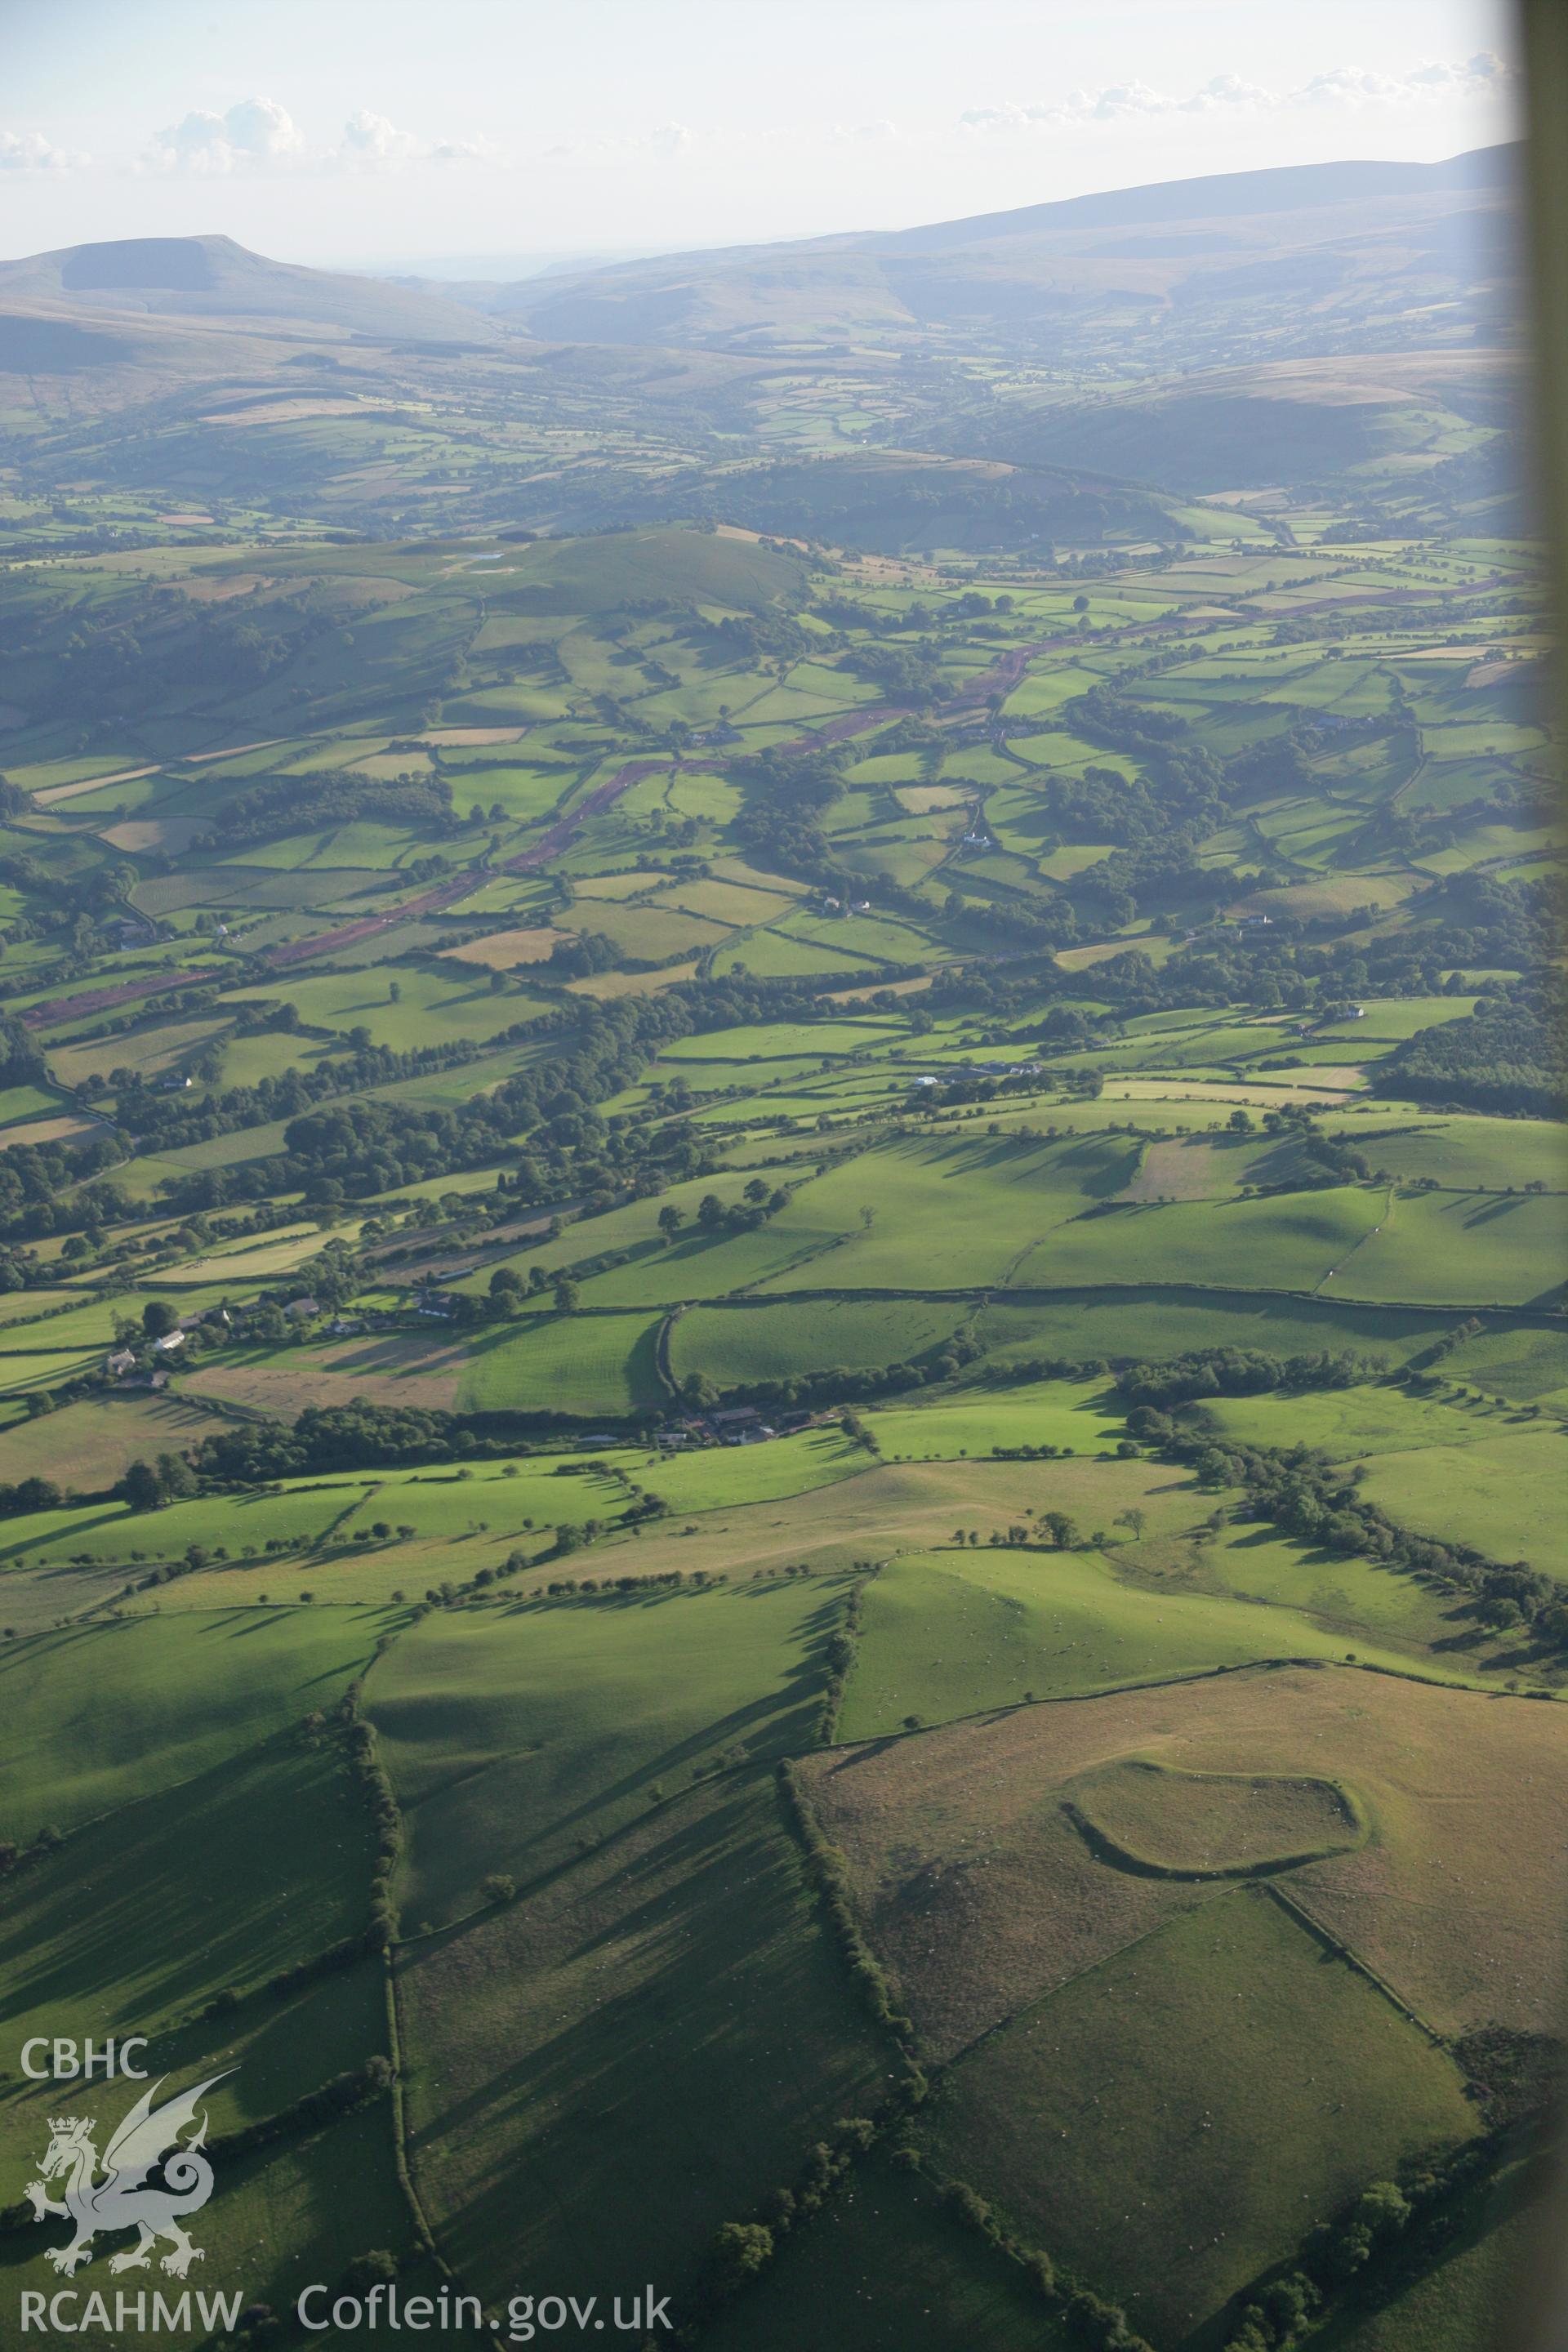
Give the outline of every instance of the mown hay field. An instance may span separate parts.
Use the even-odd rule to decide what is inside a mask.
[[[854,1370],[916,1360],[938,1349],[957,1329],[963,1308],[931,1301],[882,1301],[826,1296],[805,1301],[749,1301],[731,1307],[700,1307],[675,1322],[670,1334],[670,1366],[678,1382],[696,1370],[723,1388],[796,1378],[803,1374],[839,1367]]]
[[[460,1404],[473,1411],[505,1410],[617,1417],[668,1400],[657,1370],[656,1343],[660,1317],[644,1315],[540,1316],[486,1333],[471,1343],[459,1390]]]
[[[358,1398],[374,1404],[455,1410],[469,1362],[467,1347],[443,1327],[426,1335],[399,1333],[356,1337],[318,1346],[236,1349],[205,1362],[184,1378],[182,1388],[191,1395],[290,1417],[307,1406],[342,1405]]]

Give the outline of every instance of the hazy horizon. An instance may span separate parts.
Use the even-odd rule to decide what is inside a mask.
[[[570,15],[450,0],[438,57],[420,46],[410,0],[343,0],[325,16],[289,0],[241,0],[215,23],[194,0],[177,0],[133,26],[105,0],[11,0],[4,39],[8,87],[0,121],[1,248],[8,258],[109,236],[222,234],[282,259],[374,272],[516,268],[904,226],[1148,183],[1286,164],[1355,160],[1432,161],[1518,135],[1510,19],[1498,0],[1387,0],[1372,19],[1348,0],[1326,0],[1308,22],[1222,0],[1179,9],[1168,0],[1113,0],[1093,16],[1005,0],[899,0],[900,37],[889,40],[892,0],[736,13],[710,0],[678,0],[656,17],[621,0]]]

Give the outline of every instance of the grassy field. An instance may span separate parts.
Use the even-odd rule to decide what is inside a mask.
[[[1215,1399],[1189,1411],[1194,1424],[1212,1428],[1221,1442],[1281,1447],[1305,1443],[1337,1459],[1356,1459],[1428,1447],[1460,1447],[1519,1431],[1520,1419],[1505,1408],[1418,1395],[1394,1385],[1359,1384],[1347,1389],[1288,1397],[1279,1395]]]
[[[1061,1499],[1044,1507],[1099,1508],[1109,1524],[1127,1507],[1144,1508],[1155,1538],[1136,1549],[1153,1555],[1142,1573],[1119,1574],[1117,1552],[953,1549],[902,1554],[881,1571],[866,1598],[864,1633],[846,1697],[841,1733],[853,1739],[893,1731],[908,1720],[938,1722],[1034,1697],[1057,1697],[1215,1672],[1267,1658],[1342,1658],[1349,1630],[1363,1660],[1391,1667],[1408,1665],[1415,1654],[1427,1672],[1463,1675],[1463,1662],[1441,1664],[1399,1640],[1404,1626],[1316,1609],[1311,1579],[1300,1571],[1305,1548],[1284,1542],[1268,1546],[1285,1570],[1272,1590],[1254,1556],[1237,1563],[1242,1591],[1226,1590],[1212,1569],[1213,1590],[1193,1589],[1180,1574],[1162,1576],[1155,1563],[1168,1558],[1157,1537],[1201,1522],[1201,1498],[1136,1465],[1094,1465],[1052,1489]]]
[[[698,1370],[723,1388],[798,1376],[841,1366],[851,1370],[917,1360],[940,1348],[958,1327],[960,1310],[936,1302],[883,1301],[826,1297],[805,1302],[750,1301],[734,1307],[697,1308],[676,1321],[670,1334],[670,1364],[677,1381]]]
[[[0,1676],[5,1691],[7,1834],[30,1837],[49,1823],[64,1829],[222,1766],[226,1759],[331,1702],[367,1659],[383,1622],[373,1612],[295,1609],[207,1612],[97,1623],[22,1639],[0,1651]]]
[[[1561,1407],[1568,1399],[1568,1335],[1548,1325],[1502,1325],[1494,1326],[1460,1344],[1446,1360],[1446,1367],[1457,1381],[1475,1382],[1488,1393],[1528,1403],[1539,1402]]]
[[[643,1475],[647,1485],[678,1514],[704,1513],[791,1497],[867,1472],[877,1458],[833,1424],[768,1443],[668,1456],[650,1465]]]
[[[412,967],[388,976],[383,971],[355,972],[270,982],[262,990],[238,991],[226,1002],[237,1006],[253,999],[284,999],[294,1005],[303,1024],[345,1034],[363,1026],[374,1043],[397,1051],[447,1038],[485,1043],[543,1008],[544,1001],[513,985],[498,995],[484,978],[450,969]],[[399,992],[395,1002],[390,992],[395,984]]]
[[[1380,1297],[1410,1303],[1552,1306],[1561,1297],[1560,1253],[1564,1221],[1561,1199],[1458,1192],[1395,1197],[1374,1234],[1336,1275],[1336,1290],[1347,1297]]]
[[[720,2315],[706,2335],[715,2352],[793,2352],[817,2340],[853,2344],[857,2352],[945,2352],[957,2339],[973,2352],[1045,2352],[1064,2336],[1043,2301],[1011,2262],[987,2246],[946,2210],[930,2180],[874,2160],[859,2167],[825,2210],[784,2241],[778,2257],[753,2286]]]
[[[89,1492],[106,1486],[121,1476],[131,1460],[184,1446],[202,1438],[214,1425],[209,1416],[167,1394],[110,1394],[37,1420],[22,1421],[0,1433],[0,1481],[17,1481],[34,1475],[58,1478],[64,1466],[77,1488]]]
[[[1324,1121],[1325,1127],[1357,1140],[1379,1167],[1405,1181],[1431,1180],[1447,1190],[1521,1191],[1532,1181],[1559,1193],[1568,1185],[1568,1155],[1562,1129],[1547,1120],[1512,1119],[1505,1122],[1476,1117],[1456,1116],[1439,1119],[1424,1118],[1406,1127],[1385,1129],[1381,1122],[1339,1118]]]
[[[1307,2226],[1375,2179],[1468,2137],[1474,2125],[1458,2069],[1375,1990],[1260,1890],[1237,1890],[1186,1913],[1062,1989],[984,2043],[948,2075],[929,2126],[935,2160],[1002,2204],[1027,2235],[1126,2308],[1133,2325],[1166,2341],[1190,2334],[1255,2275],[1291,2253]]]
[[[400,1894],[409,1920],[442,1922],[475,1906],[483,1877],[499,1869],[527,1884],[679,1791],[730,1754],[750,1762],[780,1755],[804,1741],[821,1687],[823,1651],[841,1602],[834,1586],[809,1580],[739,1590],[516,1603],[425,1620],[376,1669],[370,1705],[411,1831]],[[646,1573],[641,1546],[617,1570]]]
[[[1453,2217],[1455,2227],[1430,2271],[1401,2281],[1391,2294],[1351,2298],[1350,2309],[1336,2315],[1317,2335],[1324,2352],[1465,2352],[1465,2347],[1491,2340],[1500,2328],[1522,2324],[1522,2310],[1540,2264],[1544,2235],[1543,2216],[1523,2167],[1508,2167],[1492,2193],[1471,2196]]]
[[[1098,1382],[1043,1381],[957,1394],[921,1404],[892,1404],[871,1410],[865,1417],[884,1458],[920,1460],[985,1457],[999,1449],[1051,1445],[1068,1454],[1087,1454],[1111,1445],[1125,1434],[1125,1421],[1118,1401]]]
[[[660,1318],[629,1314],[573,1318],[542,1317],[481,1338],[468,1351],[459,1391],[460,1402],[472,1411],[507,1410],[618,1417],[659,1403],[667,1396],[658,1375],[655,1348]]]
[[[1024,1256],[1010,1274],[1012,1284],[1023,1287],[1158,1282],[1179,1266],[1183,1278],[1199,1288],[1250,1287],[1310,1294],[1332,1281],[1339,1296],[1338,1271],[1374,1229],[1384,1208],[1383,1197],[1370,1189],[1350,1188],[1278,1199],[1181,1202],[1166,1206],[1133,1206],[1057,1230]],[[1399,1292],[1364,1284],[1350,1296],[1398,1297]]]
[[[399,2000],[416,2071],[410,2090],[413,2162],[424,2201],[464,2273],[491,2294],[547,2273],[560,2293],[634,2294],[654,2275],[679,2314],[714,2231],[800,2173],[826,2118],[866,2112],[886,2095],[886,2058],[872,2045],[839,1966],[820,1935],[770,1787],[742,1775],[648,1811],[605,1850],[512,1906],[411,1948],[400,1967]]]
[[[1501,1559],[1527,1557],[1533,1566],[1568,1580],[1568,1533],[1556,1502],[1563,1474],[1565,1440],[1561,1430],[1511,1429],[1494,1415],[1461,1442],[1379,1454],[1370,1465],[1364,1492],[1397,1519],[1437,1538],[1466,1541]]]
[[[1366,1832],[1353,1800],[1335,1783],[1311,1776],[1194,1773],[1146,1759],[1122,1759],[1070,1783],[1074,1819],[1105,1861],[1141,1874],[1191,1879],[1250,1877],[1300,1865],[1358,1845]]]
[[[1081,1287],[1015,1304],[1002,1300],[984,1307],[975,1327],[981,1342],[1000,1365],[1052,1357],[1140,1361],[1180,1354],[1190,1349],[1230,1346],[1281,1354],[1350,1349],[1397,1366],[1453,1328],[1453,1316],[1352,1304],[1340,1297],[1275,1297],[1227,1287],[1178,1288],[1167,1282],[1100,1291]]]

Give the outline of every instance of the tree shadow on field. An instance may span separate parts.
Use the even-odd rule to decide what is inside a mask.
[[[767,1688],[681,1733],[630,1767],[596,1781],[592,1774],[601,1753],[607,1763],[619,1753],[619,1743],[605,1733],[599,1748],[586,1747],[574,1763],[566,1803],[557,1807],[560,1737],[506,1750],[425,1790],[406,1815],[415,1832],[410,1858],[416,1873],[429,1867],[424,1857],[466,1847],[479,1836],[463,1818],[471,1805],[482,1827],[489,1864],[546,1884],[578,1859],[573,1844],[586,1835],[595,1845],[623,1839],[644,1816],[604,1832],[605,1815],[649,1797],[679,1776],[684,1794],[698,1767],[707,1775],[727,1755],[737,1769],[766,1766],[811,1744],[827,1675],[826,1647],[841,1622],[837,1598],[825,1600],[803,1622],[801,1653]],[[500,1790],[512,1796],[510,1832],[502,1847],[489,1824]],[[671,1592],[652,1602],[638,1595],[618,1596],[607,1604],[610,1610],[666,1605],[684,1597]],[[690,1601],[715,1605],[715,1596],[690,1595]],[[605,1609],[605,1601],[579,1602],[583,1610]],[[471,1889],[445,1899],[471,1902]]]
[[[53,1548],[79,1544],[98,1530],[110,1525],[124,1528],[127,1523],[123,1514],[117,1509],[104,1509],[68,1530],[62,1530],[55,1537],[43,1539],[50,1546],[53,1557],[38,1565],[66,1567],[70,1564],[63,1549],[53,1554]],[[22,1535],[7,1545],[0,1545],[0,1562],[9,1561],[37,1549],[41,1539],[37,1537]],[[91,1565],[102,1564],[94,1560]]]
[[[230,1985],[247,1985],[358,1925],[362,1873],[370,1869],[370,1839],[330,1751],[305,1749],[293,1734],[281,1735],[194,1779],[121,1809],[76,1832],[60,1851],[15,1881],[0,1938],[0,2022],[40,2008],[76,2011],[90,2005],[97,2027],[142,2024]]]
[[[612,2273],[577,2282],[605,2291],[619,2269],[639,2284],[663,2263],[659,2284],[679,2286],[718,2226],[795,2171],[822,2116],[851,2111],[870,2070],[837,1961],[804,1912],[799,1864],[766,1784],[749,1778],[692,1797],[605,1872],[591,1863],[572,1875],[569,1906],[525,1900],[419,1955],[413,2002],[440,2034],[444,2019],[463,2020],[466,1988],[489,2007],[500,1982],[528,1982],[531,1995],[503,2042],[489,2042],[482,2014],[457,2029],[467,2059],[454,2093],[414,2135],[414,2162],[440,2196],[442,2236],[464,2263],[533,2258],[531,2231]],[[483,2148],[483,2170],[457,2155],[463,2148]]]
[[[0,1651],[0,1675],[16,1671],[68,1650],[79,1650],[126,1630],[131,1621],[113,1622],[101,1620],[94,1623],[52,1628],[19,1637]]]
[[[1466,1230],[1490,1223],[1524,1207],[1526,1195],[1506,1195],[1489,1198],[1462,1214],[1460,1221]]]

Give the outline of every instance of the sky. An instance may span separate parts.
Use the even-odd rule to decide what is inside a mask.
[[[333,268],[470,269],[565,257],[659,251],[904,226],[1193,174],[1352,157],[1433,160],[1516,135],[1513,26],[1500,0],[0,0],[0,253],[8,257],[93,239],[221,232],[277,258]]]

